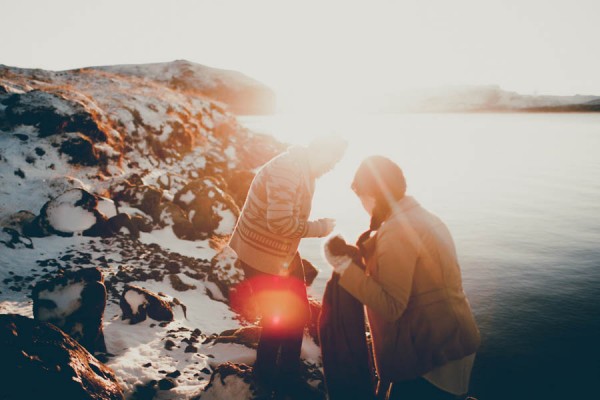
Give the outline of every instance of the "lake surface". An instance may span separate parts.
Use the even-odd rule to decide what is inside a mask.
[[[355,170],[362,159],[368,155],[381,154],[392,158],[403,168],[408,184],[408,193],[446,222],[454,236],[463,273],[463,282],[481,331],[483,340],[472,375],[471,393],[480,399],[554,399],[581,396],[597,398],[600,369],[600,114],[402,114],[398,115],[344,115],[323,117],[310,115],[243,117],[240,122],[255,131],[270,134],[283,141],[294,144],[305,144],[318,135],[334,133],[347,138],[349,146],[345,157],[334,170],[318,180],[311,218],[330,217],[337,219],[337,230],[350,242],[368,227],[368,217],[349,188]],[[321,257],[321,239],[306,239],[300,247],[301,254],[322,270],[310,293],[319,299],[332,270]]]

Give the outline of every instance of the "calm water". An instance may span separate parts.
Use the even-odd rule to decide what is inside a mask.
[[[330,173],[318,180],[312,213],[314,218],[326,216],[337,218],[337,230],[352,242],[368,226],[368,218],[349,188],[354,171],[364,156],[381,153],[397,161],[405,172],[410,194],[447,223],[455,238],[463,272],[464,285],[482,332],[483,340],[472,376],[472,394],[482,399],[554,399],[577,396],[597,398],[600,365],[600,114],[409,114],[382,116],[336,116],[327,118],[303,116],[244,117],[241,122],[255,131],[271,134],[286,143],[305,144],[319,134],[336,133],[349,139],[349,146],[344,160]],[[321,240],[309,239],[302,244],[301,253],[321,269],[319,279],[310,290],[319,299],[331,271],[320,255]]]

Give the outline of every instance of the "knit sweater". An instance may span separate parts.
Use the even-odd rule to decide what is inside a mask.
[[[300,239],[304,237],[318,237],[324,235],[325,227],[317,221],[308,221],[314,189],[315,178],[311,176],[307,152],[306,148],[295,147],[266,163],[257,173],[252,183],[245,203],[229,244],[240,260],[260,271],[275,275],[286,275],[288,267],[298,249]]]

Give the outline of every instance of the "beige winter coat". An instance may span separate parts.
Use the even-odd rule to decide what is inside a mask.
[[[459,359],[475,352],[480,344],[480,335],[462,287],[461,274],[453,241],[447,228],[441,220],[420,206],[414,198],[407,196],[397,203],[392,214],[373,237],[365,243],[367,266],[366,273],[352,263],[341,276],[340,285],[366,305],[368,318],[372,333],[377,369],[381,379],[392,382],[416,378],[429,371],[450,361]]]

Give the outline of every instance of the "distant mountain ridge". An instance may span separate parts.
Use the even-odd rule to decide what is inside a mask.
[[[388,112],[600,112],[600,96],[588,95],[559,96],[555,95],[524,95],[516,92],[503,90],[497,85],[489,86],[454,86],[415,91],[408,93],[389,94],[383,101],[382,109]]]
[[[102,66],[85,68],[82,70],[95,70],[104,71],[116,74],[135,76],[164,84],[174,90],[195,91],[199,92],[214,100],[227,104],[232,112],[239,115],[268,114],[273,113],[275,109],[276,99],[275,93],[267,86],[256,80],[236,71],[219,69],[210,67],[184,60],[177,60],[172,62]]]
[[[138,78],[145,82],[152,82],[176,91],[201,96],[220,103],[231,112],[238,115],[269,114],[275,112],[276,96],[272,89],[262,83],[239,72],[214,68],[184,60],[179,60],[171,62],[88,67],[62,71],[56,71],[11,67],[0,64],[0,70],[17,75],[28,75],[33,79],[38,76],[42,81],[72,81],[84,79],[94,71],[131,78]]]

